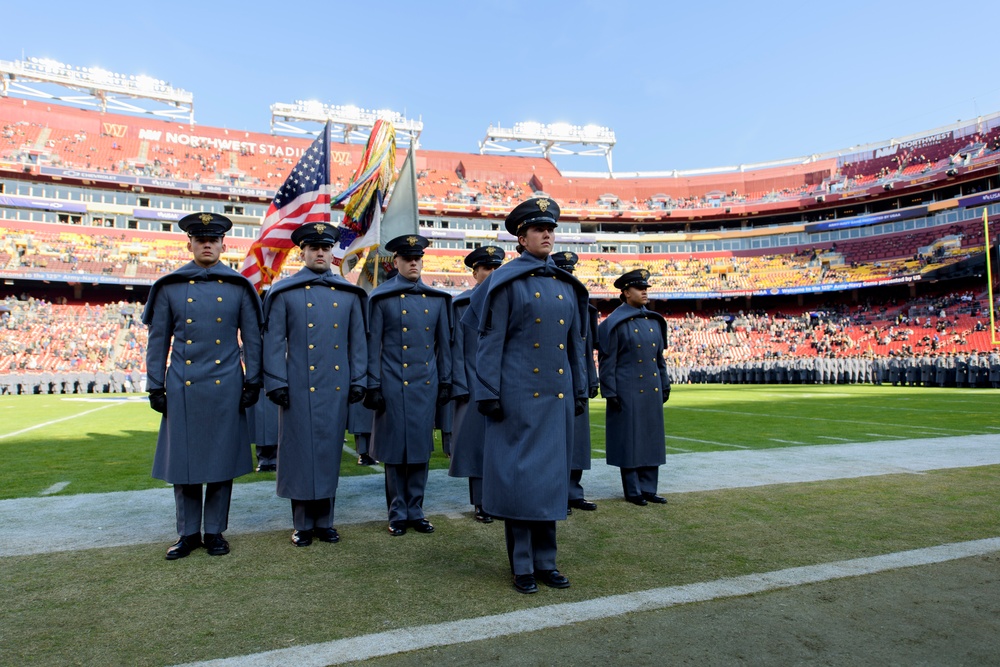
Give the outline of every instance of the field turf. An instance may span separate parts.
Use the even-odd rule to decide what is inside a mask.
[[[1000,529],[1000,465],[973,468],[678,494],[664,507],[636,508],[623,502],[602,501],[598,512],[577,512],[559,527],[560,566],[573,580],[573,588],[525,597],[512,592],[504,551],[502,525],[436,518],[436,534],[389,538],[381,525],[353,527],[340,544],[297,549],[288,544],[288,530],[230,536],[234,553],[221,559],[199,553],[177,563],[163,560],[164,544],[138,542],[133,546],[0,558],[0,587],[5,601],[0,627],[0,665],[166,665],[233,656],[564,602],[998,536]],[[845,387],[744,387],[676,386],[666,409],[668,454],[1000,433],[996,391],[849,386]],[[4,498],[34,497],[65,481],[61,495],[159,487],[149,476],[158,419],[141,400],[112,403],[69,401],[62,397],[0,397],[0,491]],[[601,458],[604,445],[602,400],[591,405],[594,457]],[[377,474],[355,465],[345,456],[344,475]],[[586,646],[566,648],[580,665]],[[437,453],[432,467],[445,468],[446,460]],[[60,527],[45,526],[56,542]],[[242,481],[269,479],[260,474],[246,476]]]

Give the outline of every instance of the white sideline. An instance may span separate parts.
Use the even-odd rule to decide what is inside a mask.
[[[179,667],[282,667],[286,665],[301,667],[321,667],[423,649],[471,642],[619,616],[629,613],[658,610],[679,605],[747,595],[797,586],[878,573],[901,568],[940,563],[1000,551],[1000,537],[996,537],[875,556],[753,574],[698,583],[660,588],[572,603],[555,604],[496,615],[401,629],[326,642],[253,654],[186,664]]]

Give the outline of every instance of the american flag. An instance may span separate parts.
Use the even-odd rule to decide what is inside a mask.
[[[250,247],[241,271],[255,286],[258,292],[275,281],[290,250],[295,247],[291,239],[292,232],[302,224],[314,222],[330,222],[331,189],[329,183],[329,150],[331,127],[329,121],[324,130],[299,160],[271,203],[261,227],[261,235]]]

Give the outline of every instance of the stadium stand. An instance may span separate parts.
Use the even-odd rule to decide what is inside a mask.
[[[576,273],[605,313],[615,306],[614,278],[633,268],[649,268],[655,306],[666,312],[671,325],[670,359],[675,368],[710,368],[778,360],[984,353],[992,348],[982,270],[985,242],[981,207],[989,207],[991,241],[1000,235],[1000,185],[1000,113],[981,121],[850,152],[763,165],[647,175],[566,175],[546,158],[422,150],[416,156],[420,228],[437,241],[425,257],[424,281],[457,294],[473,284],[462,259],[469,249],[490,241],[513,250],[499,223],[514,203],[541,192],[560,202],[568,246],[581,256]],[[241,234],[229,236],[224,260],[238,268],[252,241],[265,207],[311,140],[98,112],[45,102],[0,98],[0,275],[5,280],[1,367],[20,374],[142,371],[146,333],[122,314],[126,308],[138,313],[148,284],[188,260],[185,237],[171,230],[172,222],[186,211],[210,209],[232,216]],[[333,189],[348,185],[364,148],[338,143],[331,147]],[[302,267],[293,253],[283,270],[286,276]]]

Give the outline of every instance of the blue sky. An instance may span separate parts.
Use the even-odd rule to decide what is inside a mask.
[[[339,2],[98,2],[11,2],[4,7],[2,61],[32,56],[162,79],[194,93],[196,120],[199,124],[269,132],[271,103],[306,99],[371,108],[390,108],[424,120],[423,148],[475,153],[490,123],[509,127],[520,121],[604,125],[616,130],[615,172],[691,169],[760,162],[828,151],[915,133],[1000,110],[1000,81],[995,77],[996,50],[991,32],[998,16],[994,2],[730,2],[557,2],[510,0]],[[603,170],[603,158],[557,158],[562,169]]]

